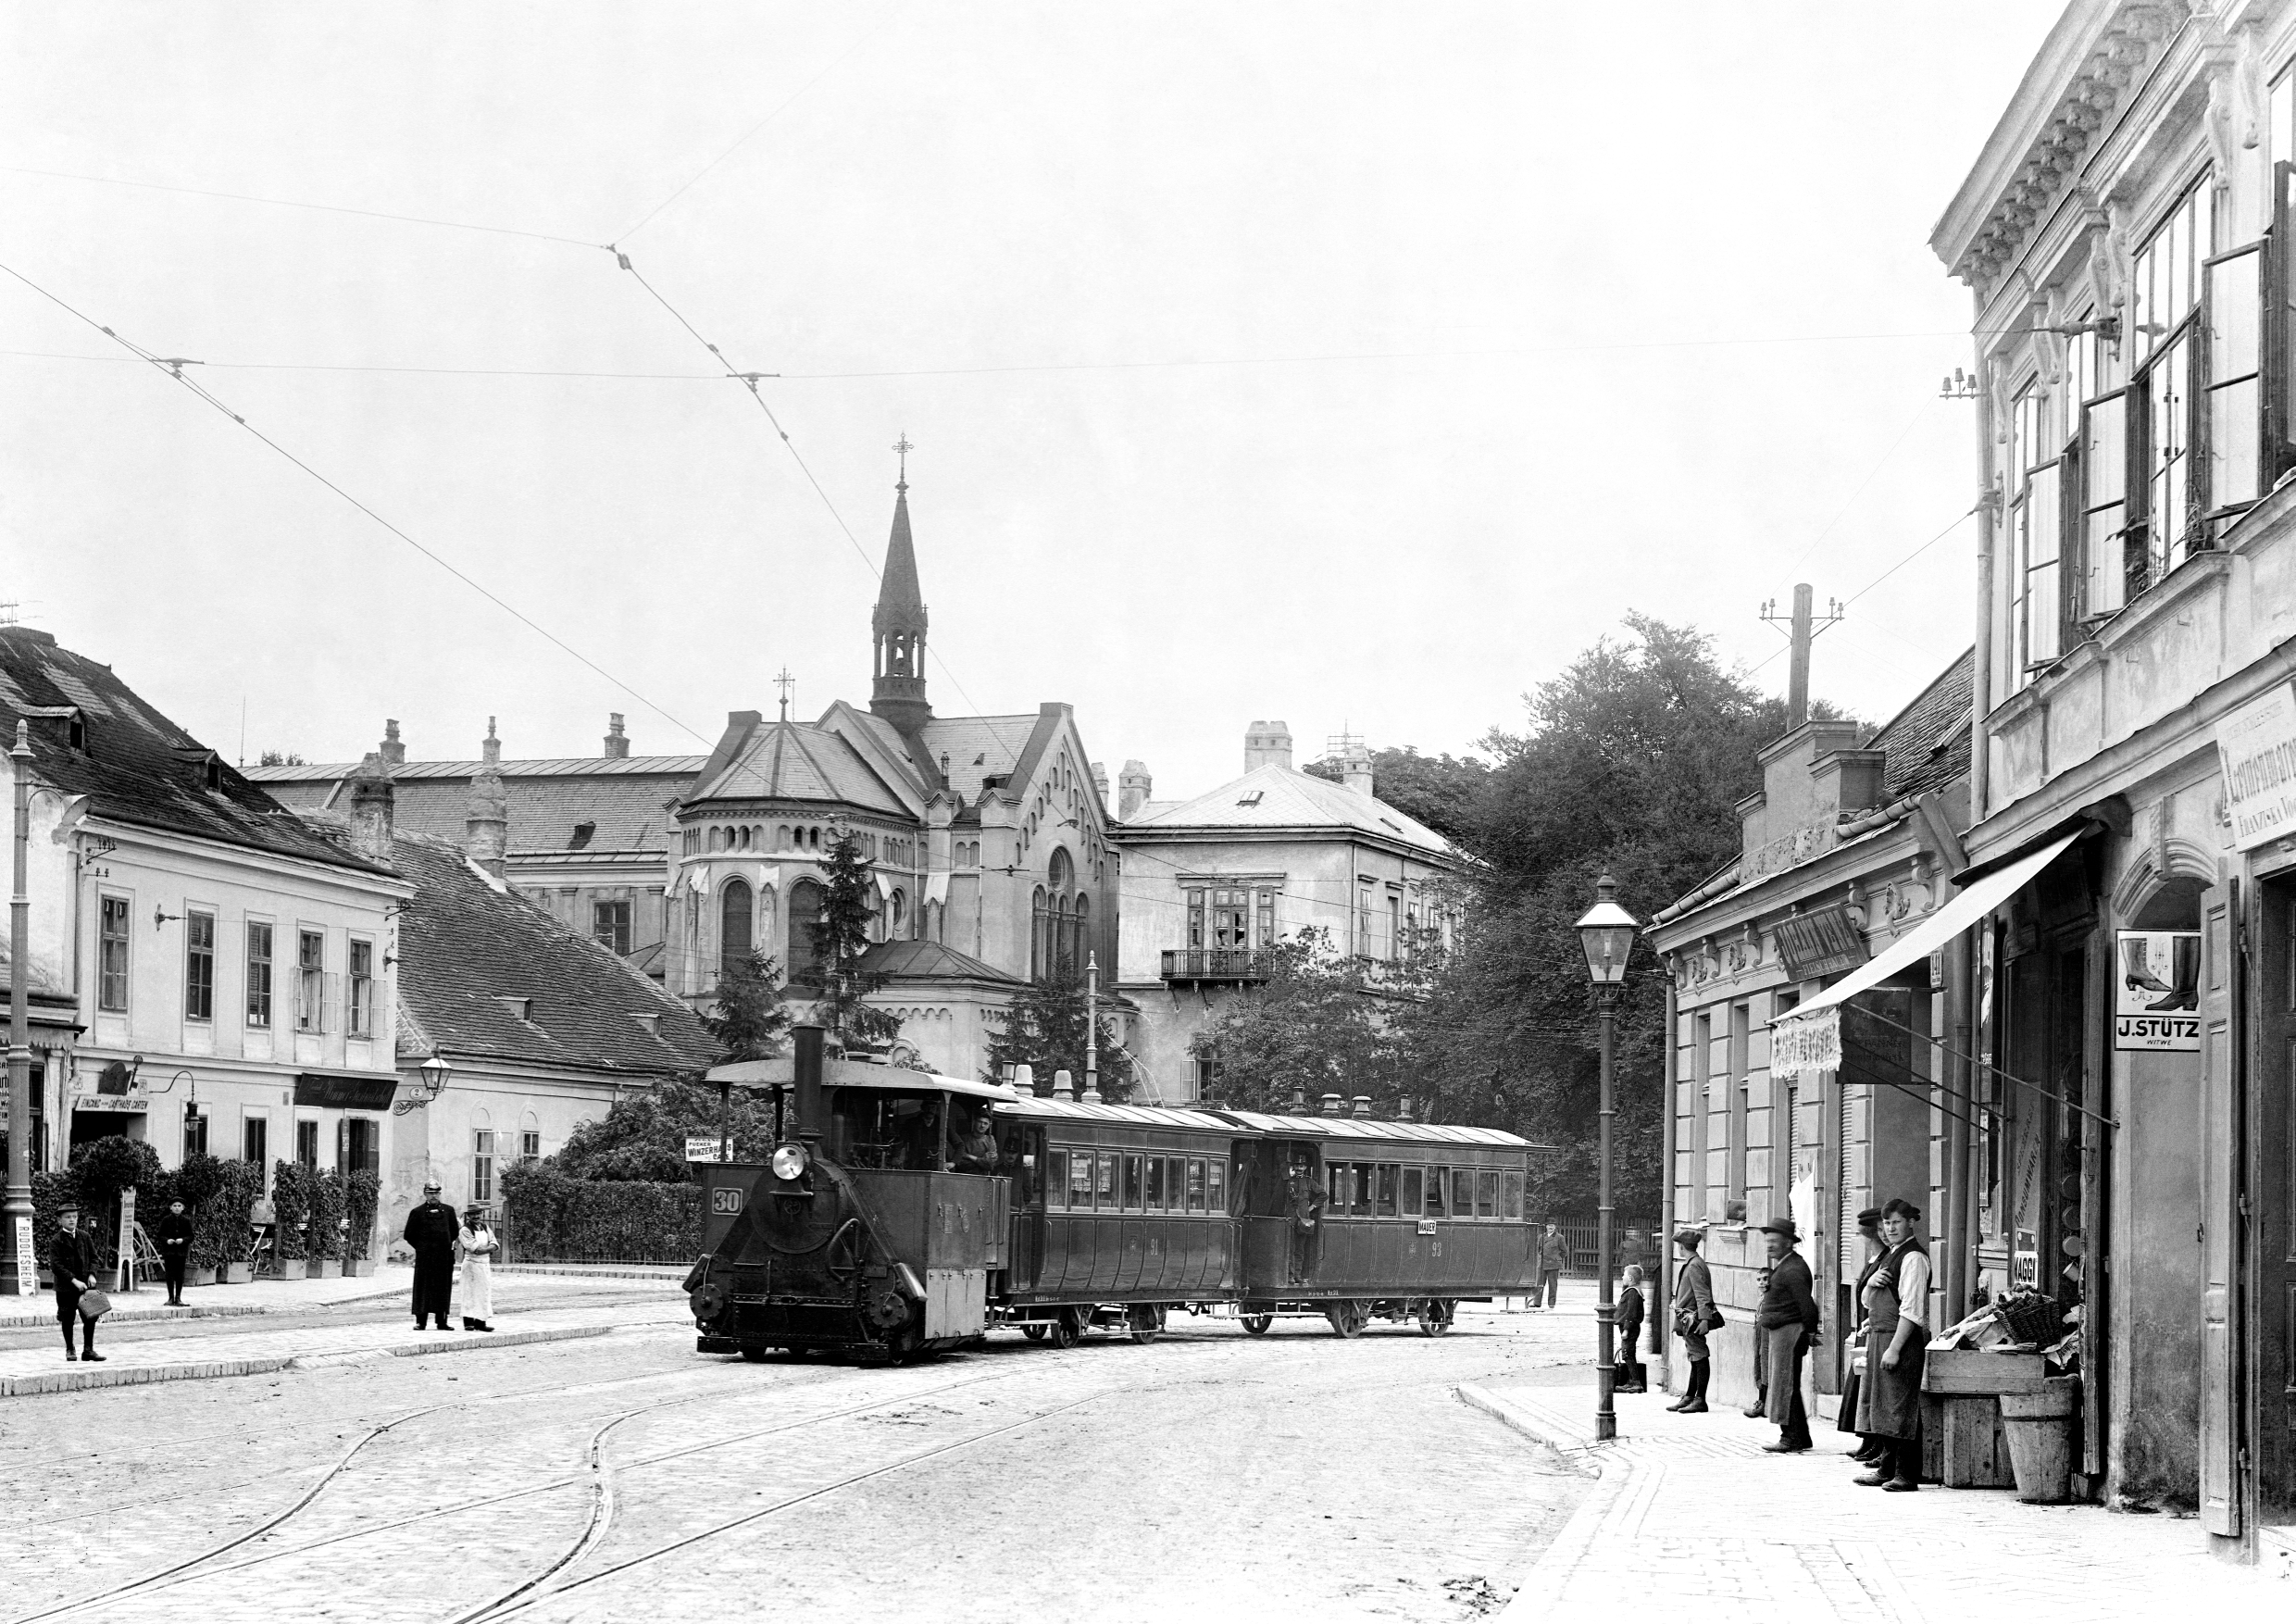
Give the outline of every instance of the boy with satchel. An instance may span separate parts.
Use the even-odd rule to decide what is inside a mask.
[[[58,1228],[51,1242],[49,1263],[57,1299],[57,1312],[69,1361],[105,1362],[105,1356],[95,1352],[94,1334],[97,1317],[110,1309],[109,1297],[94,1287],[92,1255],[86,1240],[78,1233],[80,1209],[69,1204],[58,1210]],[[80,1320],[83,1352],[74,1350],[73,1319]]]
[[[1673,1241],[1684,1255],[1672,1304],[1676,1330],[1682,1341],[1690,1372],[1683,1397],[1668,1409],[1681,1413],[1705,1413],[1708,1408],[1705,1397],[1711,1368],[1707,1332],[1720,1327],[1723,1318],[1714,1305],[1709,1268],[1700,1255],[1703,1230],[1686,1227],[1676,1233]]]

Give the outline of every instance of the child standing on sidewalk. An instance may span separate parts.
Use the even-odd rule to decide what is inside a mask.
[[[1613,1391],[1619,1393],[1644,1393],[1648,1392],[1646,1368],[1638,1358],[1639,1343],[1645,1313],[1645,1302],[1641,1289],[1642,1271],[1639,1265],[1629,1265],[1625,1269],[1623,1285],[1617,1302],[1616,1318],[1619,1339],[1618,1355],[1618,1380]]]

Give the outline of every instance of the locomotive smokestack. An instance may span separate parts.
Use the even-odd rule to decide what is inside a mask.
[[[816,1025],[800,1025],[793,1027],[793,1079],[797,1123],[796,1129],[800,1133],[824,1134],[828,1126],[823,1084],[824,1029]]]

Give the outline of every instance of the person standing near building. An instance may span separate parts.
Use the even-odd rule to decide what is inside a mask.
[[[1533,1307],[1554,1308],[1557,1304],[1560,1280],[1569,1262],[1569,1247],[1556,1224],[1550,1222],[1545,1227],[1540,1248],[1540,1284],[1538,1293],[1534,1295]]]
[[[1812,1275],[1807,1264],[1793,1248],[1799,1240],[1791,1219],[1779,1218],[1762,1228],[1770,1260],[1766,1284],[1757,1307],[1756,1330],[1767,1350],[1766,1414],[1781,1430],[1778,1442],[1763,1446],[1770,1453],[1800,1453],[1815,1446],[1801,1390],[1803,1358],[1818,1332],[1820,1318],[1812,1291]]]
[[[1705,1398],[1710,1371],[1710,1351],[1705,1336],[1716,1321],[1709,1268],[1700,1254],[1703,1232],[1694,1228],[1685,1228],[1675,1234],[1673,1243],[1684,1255],[1672,1304],[1676,1333],[1681,1338],[1689,1370],[1683,1398],[1667,1408],[1678,1413],[1705,1413],[1708,1408]]]
[[[49,1261],[68,1360],[106,1361],[94,1347],[95,1317],[80,1313],[81,1296],[94,1286],[94,1256],[85,1238],[79,1233],[80,1209],[68,1204],[58,1210],[56,1230],[51,1241]],[[83,1351],[75,1351],[73,1325],[76,1318],[81,1327],[81,1346]]]
[[[1928,1335],[1927,1325],[1930,1268],[1927,1249],[1915,1232],[1922,1210],[1899,1197],[1884,1205],[1881,1237],[1890,1249],[1867,1277],[1862,1298],[1867,1318],[1866,1368],[1861,1389],[1860,1430],[1874,1437],[1881,1455],[1874,1468],[1853,1481],[1898,1493],[1916,1491],[1920,1473],[1920,1396]]]
[[[1769,1377],[1768,1342],[1757,1330],[1753,1342],[1753,1374],[1756,1391],[1753,1400],[1743,1409],[1742,1414],[1749,1418],[1758,1418],[1767,1415]],[[1756,1271],[1755,1287],[1757,1293],[1767,1293],[1770,1282],[1770,1265],[1766,1262]]]
[[[154,1237],[161,1256],[168,1305],[181,1305],[189,1252],[195,1229],[182,1200],[170,1201],[168,1212],[158,1221]]]
[[[1879,1456],[1876,1440],[1859,1430],[1859,1408],[1863,1379],[1858,1368],[1865,1328],[1864,1295],[1866,1285],[1889,1251],[1880,1235],[1881,1209],[1869,1207],[1857,1214],[1857,1228],[1867,1249],[1867,1258],[1855,1282],[1852,1301],[1858,1323],[1845,1339],[1845,1361],[1850,1367],[1843,1380],[1836,1430],[1857,1436],[1860,1444],[1851,1458],[1869,1468]]]
[[[1618,1377],[1613,1391],[1618,1393],[1647,1393],[1647,1370],[1638,1358],[1639,1343],[1646,1308],[1641,1290],[1642,1271],[1640,1264],[1629,1264],[1624,1268],[1622,1287],[1617,1300],[1616,1317],[1618,1339]]]
[[[463,1223],[455,1240],[455,1251],[460,1259],[463,1303],[462,1327],[468,1330],[492,1332],[491,1265],[495,1241],[481,1206],[474,1203],[466,1208]]]
[[[410,1211],[401,1236],[415,1253],[412,1303],[416,1329],[420,1331],[434,1317],[438,1330],[446,1330],[454,1280],[455,1249],[459,1228],[453,1210],[439,1199],[441,1186],[434,1180],[424,1186],[425,1201]]]
[[[1302,1284],[1311,1281],[1317,1262],[1322,1219],[1327,1201],[1325,1191],[1305,1161],[1296,1160],[1291,1164],[1285,1185],[1286,1211],[1290,1219],[1290,1272],[1292,1283]]]

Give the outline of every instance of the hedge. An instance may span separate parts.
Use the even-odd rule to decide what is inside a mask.
[[[368,1258],[372,1248],[377,1211],[380,1203],[381,1181],[378,1172],[361,1169],[347,1175],[344,1201],[348,1227],[346,1232],[346,1258],[356,1260]]]
[[[686,1263],[699,1254],[704,1225],[700,1186],[688,1182],[620,1181],[593,1181],[571,1178],[541,1162],[507,1168],[504,1177],[505,1209],[503,1226],[506,1259],[513,1262]]]
[[[215,1169],[217,1182],[214,1193],[194,1210],[193,1266],[215,1268],[243,1258],[250,1237],[249,1213],[263,1189],[263,1170],[258,1163],[239,1159],[217,1161]]]
[[[297,1261],[310,1255],[309,1230],[313,1202],[313,1187],[317,1176],[296,1161],[281,1160],[275,1162],[271,1197],[278,1222],[277,1231],[279,1257]]]

